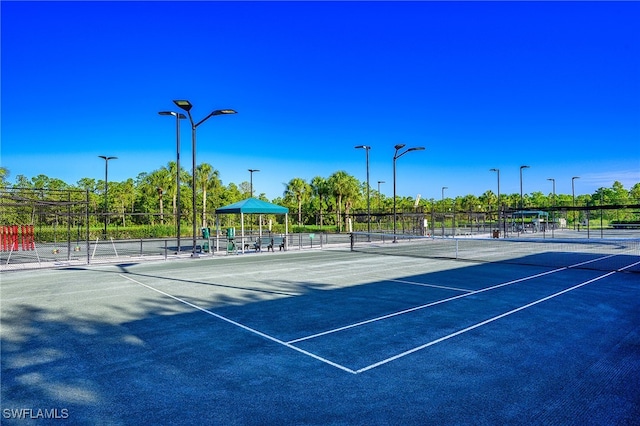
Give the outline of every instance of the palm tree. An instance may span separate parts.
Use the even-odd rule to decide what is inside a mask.
[[[298,211],[298,221],[299,225],[302,224],[301,214],[303,198],[310,192],[310,187],[308,183],[303,179],[299,178],[293,178],[286,184],[286,188],[283,195],[287,198],[293,198],[297,201]]]
[[[336,221],[339,227],[339,231],[342,231],[341,209],[343,198],[348,199],[346,211],[347,214],[353,200],[358,192],[358,183],[357,179],[343,171],[338,171],[331,175],[328,180],[328,184],[331,192],[336,196]]]
[[[161,223],[164,223],[164,209],[163,196],[166,188],[170,186],[173,179],[168,169],[163,167],[150,173],[142,176],[140,184],[142,191],[149,197],[156,197],[157,195]]]
[[[323,214],[322,209],[325,197],[330,194],[330,189],[328,183],[326,179],[320,176],[315,176],[311,181],[311,187],[313,195],[317,196],[319,200],[320,227],[321,229],[323,225]]]
[[[172,199],[172,212],[175,218],[177,214],[177,199],[178,191],[180,190],[177,186],[177,181],[176,177],[178,172],[183,172],[177,170],[177,164],[174,160],[167,163],[166,168],[169,172],[172,178],[172,182],[170,183],[166,189],[166,192],[169,193]],[[182,182],[189,179],[183,179],[183,175],[180,176]]]

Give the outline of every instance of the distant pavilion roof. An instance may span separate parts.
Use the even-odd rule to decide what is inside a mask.
[[[548,212],[541,211],[537,210],[520,210],[522,211],[517,211],[512,213],[512,216],[521,217],[545,216],[548,216]]]

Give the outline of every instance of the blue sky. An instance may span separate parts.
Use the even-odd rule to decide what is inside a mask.
[[[524,193],[552,191],[551,178],[556,179],[556,193],[571,194],[571,176],[580,176],[575,192],[582,195],[619,180],[628,189],[640,180],[640,32],[637,25],[639,2],[146,2],[1,2],[2,166],[10,169],[10,183],[20,174],[31,177],[43,174],[74,184],[83,177],[104,179],[104,162],[97,155],[119,156],[109,164],[109,180],[123,181],[175,161],[175,119],[157,115],[158,111],[175,109],[172,99],[190,99],[196,122],[215,109],[234,108],[238,115],[214,117],[197,128],[197,160],[218,168],[223,183],[249,181],[249,168],[262,170],[254,175],[254,190],[271,198],[283,195],[284,183],[297,176],[308,180],[342,170],[366,181],[365,153],[354,145],[370,145],[370,180],[373,188],[382,180],[382,193],[392,196],[394,144],[426,147],[425,151],[408,153],[397,161],[397,194],[439,199],[444,185],[447,198],[498,190],[494,167],[501,170],[501,193],[519,193],[519,166],[530,165],[524,172]],[[181,162],[190,171],[192,150],[189,126],[183,120]]]

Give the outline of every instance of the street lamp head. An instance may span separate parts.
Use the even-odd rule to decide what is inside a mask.
[[[249,169],[247,170],[251,173],[255,172],[259,172],[261,170],[255,169]]]
[[[98,156],[98,157],[108,161],[109,160],[116,159],[119,157],[111,156],[103,156],[102,155]]]
[[[520,169],[530,168],[530,166],[526,165],[522,165],[524,166],[520,166]]]
[[[170,115],[178,118],[179,119],[186,119],[186,117],[184,114],[175,112],[173,111],[161,111],[157,114],[162,115],[166,115],[166,116]]]
[[[490,169],[490,171],[495,172],[499,172],[499,169],[495,168],[491,168],[493,169]]]
[[[425,147],[414,147],[410,148],[406,151],[408,152],[412,151],[416,151],[425,150]]]
[[[359,145],[354,147],[357,149],[363,149],[368,150],[372,147],[365,145]]]
[[[189,112],[192,107],[192,104],[187,100],[174,100],[175,105],[184,110],[188,112]]]
[[[230,114],[235,114],[238,112],[232,109],[223,109],[221,110],[215,110],[210,114],[213,116],[217,115]]]
[[[405,144],[396,144],[398,145],[394,145],[396,146],[394,147],[396,151],[401,149],[407,145]]]
[[[573,179],[572,180],[581,178],[579,176],[575,176],[571,178]]]

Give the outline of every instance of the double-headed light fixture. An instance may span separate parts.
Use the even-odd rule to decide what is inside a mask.
[[[397,242],[396,233],[396,174],[396,160],[409,152],[414,151],[425,150],[425,147],[415,147],[409,148],[404,151],[399,153],[400,150],[406,146],[405,144],[398,144],[394,146],[395,152],[393,159],[393,231],[394,237],[393,242],[396,243]]]
[[[215,110],[198,122],[194,122],[191,112],[192,106],[191,102],[187,100],[173,100],[174,104],[186,112],[191,124],[192,132],[192,210],[193,238],[192,257],[198,257],[196,252],[197,242],[196,240],[197,236],[196,217],[197,219],[196,208],[196,131],[197,127],[210,118],[217,115],[236,114],[237,112],[231,109],[223,109]],[[175,115],[179,123],[182,114],[169,112],[161,112],[162,115]],[[178,176],[180,171],[178,166]]]

